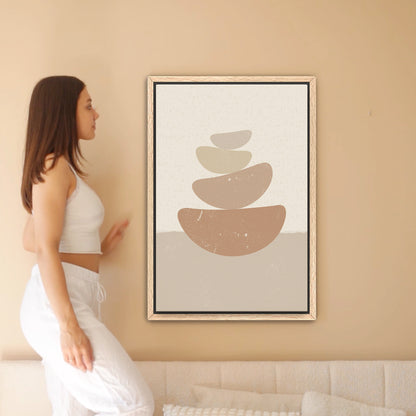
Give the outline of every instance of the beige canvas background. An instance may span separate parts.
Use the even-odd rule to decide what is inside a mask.
[[[22,250],[21,234],[26,217],[19,195],[26,118],[31,89],[40,78],[54,74],[74,74],[85,81],[102,117],[98,120],[96,139],[82,147],[89,163],[90,182],[105,203],[106,211],[103,234],[113,222],[131,213],[134,219],[120,248],[100,268],[109,297],[103,308],[104,320],[135,360],[219,360],[416,359],[415,302],[416,289],[415,256],[415,169],[416,35],[416,3],[412,0],[346,0],[330,1],[230,0],[72,1],[4,1],[0,2],[1,97],[0,102],[0,233],[0,359],[36,358],[19,329],[19,308],[24,288],[35,258]],[[317,79],[317,320],[313,322],[147,322],[146,317],[146,79],[147,75],[315,75]]]

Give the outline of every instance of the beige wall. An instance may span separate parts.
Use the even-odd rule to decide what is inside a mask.
[[[0,103],[0,177],[1,193],[0,216],[0,359],[36,358],[19,329],[19,307],[35,256],[22,250],[21,235],[26,215],[20,203],[20,185],[26,116],[32,87],[42,76],[71,73],[85,81],[101,116],[95,141],[84,144],[83,150],[89,162],[90,181],[106,205],[106,216],[102,231],[106,232],[113,222],[132,212],[134,218],[122,246],[102,266],[103,281],[109,296],[103,308],[104,320],[135,360],[209,360],[416,359],[416,260],[415,114],[416,94],[416,2],[412,0],[288,0],[162,0],[14,1],[0,1],[1,98]],[[146,297],[146,77],[150,75],[315,75],[317,79],[317,193],[317,320],[313,322],[150,322],[145,319]]]

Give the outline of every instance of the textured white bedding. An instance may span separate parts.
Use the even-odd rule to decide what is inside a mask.
[[[192,385],[196,384],[238,390],[254,391],[264,393],[302,394],[310,390],[334,395],[372,405],[405,410],[409,416],[416,416],[416,361],[300,361],[290,362],[238,361],[197,361],[181,362],[141,361],[136,363],[153,391],[156,407],[155,416],[162,416],[163,404],[175,404],[185,406],[193,406],[196,398],[192,395]],[[41,361],[0,361],[0,416],[43,416],[52,414],[47,398]]]

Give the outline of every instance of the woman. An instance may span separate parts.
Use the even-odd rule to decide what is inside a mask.
[[[78,165],[81,154],[78,140],[92,140],[95,136],[96,121],[99,116],[92,105],[92,101],[84,83],[75,77],[54,76],[40,80],[34,88],[30,102],[21,192],[24,208],[31,214],[25,228],[23,240],[25,249],[35,252],[37,260],[26,288],[20,312],[22,330],[28,342],[41,357],[45,370],[48,392],[55,416],[102,415],[132,415],[152,416],[154,408],[152,393],[135,365],[119,343],[101,321],[99,311],[104,292],[99,282],[99,262],[102,255],[107,255],[121,240],[128,220],[115,224],[101,243],[98,231],[104,216],[104,209],[98,195],[78,176],[83,174]]]

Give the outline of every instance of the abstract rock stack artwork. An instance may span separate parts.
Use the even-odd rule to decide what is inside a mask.
[[[197,180],[192,184],[193,191],[198,198],[217,209],[182,208],[178,212],[178,220],[186,235],[196,244],[203,249],[215,254],[226,256],[241,256],[250,254],[261,250],[270,244],[279,234],[286,219],[286,208],[281,205],[248,208],[244,208],[258,200],[267,191],[273,176],[273,171],[271,165],[267,163],[260,163],[247,168],[252,156],[250,151],[237,150],[249,142],[252,134],[250,130],[242,130],[231,132],[214,134],[209,138],[216,147],[208,146],[201,146],[196,149],[196,156],[201,165],[208,171],[223,175]]]
[[[315,76],[148,76],[148,185],[147,190],[148,320],[316,320],[316,81]]]

